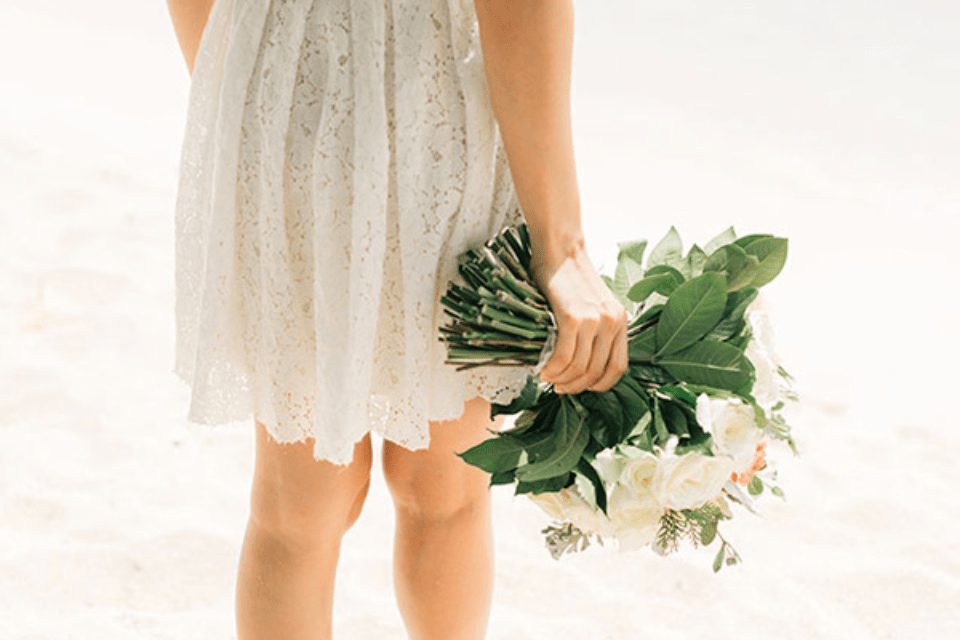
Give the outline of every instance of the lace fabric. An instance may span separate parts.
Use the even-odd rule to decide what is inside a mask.
[[[465,400],[478,395],[497,403],[516,398],[532,368],[482,368],[458,372],[445,362],[445,347],[436,328],[445,321],[439,299],[450,279],[458,280],[456,256],[507,226],[523,220],[487,89],[475,11],[471,0],[216,0],[205,29],[192,78],[176,205],[176,372],[192,389],[188,417],[193,423],[218,424],[255,416],[279,442],[314,440],[314,457],[342,464],[351,460],[353,447],[369,430],[412,450],[429,445],[428,421],[459,418]]]

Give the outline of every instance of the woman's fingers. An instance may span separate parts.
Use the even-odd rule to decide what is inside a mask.
[[[570,384],[576,382],[590,366],[593,352],[593,343],[596,338],[595,330],[588,328],[582,328],[577,332],[576,349],[573,358],[565,369],[559,374],[553,378],[554,387],[558,392],[565,393],[576,387]]]
[[[572,318],[559,330],[558,339],[565,338],[565,351],[557,363],[557,369],[564,361],[567,365],[551,376],[548,372],[544,379],[553,383],[557,393],[578,393],[588,388],[600,391],[610,388],[617,382],[626,370],[626,312],[617,304],[606,308],[600,316],[588,316],[582,319]],[[575,335],[575,347],[569,356],[570,350],[571,335]]]
[[[628,367],[628,347],[626,331],[616,333],[616,335],[610,353],[610,357],[605,370],[601,378],[592,385],[587,387],[589,390],[601,392],[606,391],[615,386],[626,372]]]
[[[573,359],[577,346],[577,331],[569,328],[566,319],[558,320],[558,328],[557,339],[553,353],[540,372],[541,379],[548,382],[555,382],[557,376],[564,372]]]
[[[578,393],[586,389],[605,390],[616,384],[626,370],[626,338],[627,322],[626,311],[602,280],[584,251],[580,250],[564,256],[558,264],[531,264],[531,273],[548,300],[556,318],[558,335],[554,351],[540,372],[541,380],[552,383],[557,393]]]

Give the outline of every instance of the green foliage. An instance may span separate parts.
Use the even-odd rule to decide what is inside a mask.
[[[646,240],[636,240],[618,243],[618,260],[625,258],[629,259],[639,265],[642,265],[644,253],[648,243]]]
[[[555,493],[574,484],[575,480],[575,476],[572,472],[564,475],[537,481],[518,481],[515,491],[516,495],[527,494]]]
[[[712,439],[696,421],[696,398],[701,392],[716,397],[739,397],[755,406],[751,393],[756,373],[743,352],[752,338],[744,316],[760,289],[780,274],[787,256],[788,240],[763,233],[737,238],[732,226],[703,246],[693,245],[685,256],[679,234],[674,227],[651,249],[645,264],[646,239],[620,243],[614,276],[602,275],[604,282],[628,311],[628,371],[610,391],[560,394],[532,374],[518,397],[506,404],[491,404],[490,416],[517,415],[514,427],[460,454],[465,461],[491,474],[491,484],[514,484],[517,494],[551,493],[573,485],[580,475],[594,487],[589,497],[603,511],[607,505],[606,488],[593,463],[600,451],[627,445],[652,453],[669,444],[678,456],[694,450],[712,456]],[[549,306],[529,275],[530,247],[526,224],[507,228],[487,243],[462,255],[457,270],[464,284],[452,283],[441,299],[444,313],[454,321],[441,329],[441,340],[447,343],[448,362],[461,369],[484,366],[532,366],[538,362],[547,336],[556,330]],[[718,523],[726,517],[718,504],[709,503],[696,510],[668,511],[662,519],[655,547],[664,552],[674,549],[681,540],[704,546],[721,539],[714,569],[738,562],[740,557],[718,532]],[[585,548],[591,538],[569,524],[546,530],[552,554]],[[758,427],[796,447],[779,406],[765,413],[757,407]],[[783,491],[757,476],[747,487],[748,494],[759,495],[765,487],[780,497]]]
[[[492,421],[497,415],[501,414],[512,415],[535,406],[542,395],[542,390],[536,378],[532,376],[527,378],[525,385],[518,396],[509,403],[505,405],[491,402],[490,415]]]
[[[627,298],[635,302],[642,302],[653,293],[658,293],[665,296],[669,296],[679,285],[683,281],[678,279],[673,273],[659,273],[645,277],[632,285],[626,294]]]
[[[657,325],[657,356],[672,354],[688,347],[701,338],[713,328],[722,317],[726,304],[725,280],[719,273],[706,273],[677,287],[669,299]]]
[[[686,258],[686,268],[683,273],[687,278],[691,278],[703,273],[703,268],[708,257],[707,253],[695,244],[691,248]]]
[[[518,466],[521,455],[527,446],[525,442],[519,438],[508,435],[503,435],[499,437],[486,440],[464,452],[458,455],[467,463],[480,468],[490,474],[497,474],[511,471]],[[550,434],[545,434],[541,437],[545,440],[551,438]]]
[[[575,468],[589,440],[590,434],[586,427],[586,416],[575,407],[568,394],[561,396],[561,403],[553,432],[553,451],[543,459],[518,467],[516,473],[519,480],[526,482],[540,481],[567,474]]]
[[[758,288],[763,286],[773,280],[781,271],[786,261],[788,250],[788,240],[784,238],[769,237],[761,237],[747,244],[743,247],[747,254],[758,259],[759,267],[749,285]]]
[[[704,250],[707,255],[714,253],[719,247],[735,242],[737,237],[733,227],[731,226],[719,234],[704,245]]]
[[[681,541],[686,540],[695,547],[710,544],[718,534],[718,523],[728,518],[718,505],[712,502],[708,502],[696,509],[667,510],[660,520],[660,526],[656,535],[654,546],[660,553],[667,553],[677,550]]]
[[[682,243],[679,234],[675,228],[671,227],[665,237],[652,249],[648,262],[648,267],[663,265],[679,268],[683,261],[682,254]]]
[[[714,560],[713,567],[713,571],[717,572],[725,565],[732,565],[740,563],[741,559],[739,555],[729,543],[721,538],[722,543]]]
[[[559,525],[551,525],[541,531],[545,536],[546,545],[553,559],[558,560],[565,554],[582,551],[589,547],[594,536],[584,533],[571,523],[567,522]],[[602,545],[602,540],[597,536],[597,542]]]
[[[743,332],[745,328],[744,316],[748,307],[757,297],[759,293],[758,289],[751,287],[732,292],[728,296],[722,319],[711,331],[704,336],[704,340],[725,341]]]
[[[731,391],[736,391],[745,385],[752,384],[754,373],[753,365],[740,349],[727,343],[703,341],[692,345],[684,350],[658,359],[656,363],[677,379],[695,384],[703,385]]]
[[[582,457],[576,467],[576,471],[590,481],[594,489],[594,500],[598,508],[605,514],[607,513],[607,498],[606,489],[602,480],[597,471],[591,463]]]
[[[634,306],[627,294],[633,283],[642,277],[642,269],[643,255],[647,245],[647,240],[638,240],[618,243],[618,255],[614,278],[608,284],[611,290],[628,311],[632,310]]]

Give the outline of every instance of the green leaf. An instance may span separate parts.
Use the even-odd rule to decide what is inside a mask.
[[[674,277],[678,284],[684,283],[687,279],[679,270],[669,265],[663,264],[654,266],[647,269],[644,274],[644,277],[649,277],[657,275],[669,274]]]
[[[572,485],[575,481],[575,477],[573,473],[567,473],[562,475],[538,481],[519,481],[516,486],[515,495],[527,494],[554,493]]]
[[[700,542],[702,546],[707,546],[713,542],[717,534],[717,522],[714,520],[709,520],[703,524],[700,533]]]
[[[732,291],[744,288],[752,284],[754,279],[759,273],[759,259],[746,253],[743,249],[733,243],[722,247],[709,257],[704,267],[706,271],[713,271],[724,273],[727,278],[728,290]]]
[[[685,274],[688,279],[700,275],[703,271],[703,267],[706,262],[708,255],[698,245],[694,244],[689,251],[685,260],[686,266]]]
[[[720,247],[735,242],[736,238],[736,234],[732,226],[727,229],[711,240],[704,246],[705,253],[709,255],[715,252]]]
[[[704,266],[705,271],[724,273],[727,278],[727,291],[734,291],[750,286],[755,286],[758,279],[765,273],[761,267],[761,260],[757,255],[749,254],[742,248],[736,244],[730,244],[720,247],[709,256]],[[755,242],[767,242],[763,238]]]
[[[781,271],[786,261],[788,250],[788,240],[784,238],[764,237],[749,243],[745,248],[746,253],[750,256],[756,257],[759,262],[758,269],[750,286],[761,287],[773,280]]]
[[[512,484],[516,479],[515,474],[515,470],[511,469],[512,470],[495,473],[491,475],[490,484],[491,486],[495,485]]]
[[[690,434],[687,423],[686,417],[682,410],[669,401],[661,401],[661,411],[667,429],[671,434],[676,435],[682,439],[689,438]]]
[[[721,546],[716,555],[713,562],[713,570],[715,573],[720,571],[722,567],[725,554],[725,547]]]
[[[718,248],[709,254],[708,258],[704,265],[705,272],[710,271],[728,274],[739,269],[742,263],[746,258],[746,252],[740,247],[734,244],[726,244]]]
[[[642,302],[650,295],[655,292],[668,297],[677,287],[679,282],[673,274],[667,273],[660,273],[655,275],[646,277],[632,285],[627,294],[627,298],[635,302]]]
[[[692,452],[696,452],[706,456],[713,456],[713,443],[711,435],[701,431],[691,435],[689,439],[683,441],[678,444],[674,452],[678,456]]]
[[[619,398],[623,411],[623,420],[620,424],[621,427],[631,426],[649,409],[649,405],[646,394],[632,378],[628,375],[623,376],[619,382],[610,390]]]
[[[627,297],[627,293],[636,281],[643,279],[643,270],[641,265],[625,255],[618,262],[615,271],[613,282],[611,290],[628,311],[633,308],[633,302]]]
[[[703,338],[707,340],[724,341],[738,334],[744,327],[744,314],[747,308],[756,298],[759,292],[754,288],[748,288],[729,293],[723,319]]]
[[[652,326],[644,330],[630,339],[628,345],[628,358],[631,360],[650,360],[656,350],[656,327]]]
[[[785,496],[783,491],[780,487],[774,486],[773,485],[770,490],[773,495],[782,499],[786,497]]]
[[[616,425],[623,421],[624,410],[618,397],[612,389],[604,392],[584,391],[576,395],[581,403],[589,409],[592,414],[597,414],[607,423]]]
[[[676,229],[672,226],[666,235],[651,251],[648,261],[648,267],[659,265],[667,265],[677,267],[682,263],[682,241]]]
[[[515,469],[519,463],[520,457],[525,448],[524,442],[519,438],[507,435],[503,435],[495,438],[488,439],[460,454],[461,458],[470,465],[478,467],[490,474],[496,474]]]
[[[650,453],[654,453],[654,445],[653,438],[650,427],[652,420],[646,422],[645,428],[641,430],[635,428],[628,442],[633,446]]]
[[[706,341],[697,343],[682,351],[671,354],[661,359],[659,363],[666,371],[681,381],[733,391],[752,383],[754,372],[753,366],[741,350],[727,343]]]
[[[752,234],[737,239],[733,242],[738,246],[744,249],[750,244],[755,241],[764,238],[769,238],[773,236],[770,234]]]
[[[630,374],[638,380],[649,383],[658,384],[668,384],[674,382],[675,378],[664,369],[657,365],[652,365],[637,363],[629,365]]]
[[[762,481],[758,476],[754,476],[748,485],[747,489],[749,494],[755,496],[760,495],[763,491],[764,487]]]
[[[658,389],[659,393],[668,395],[682,402],[686,402],[692,405],[695,405],[697,400],[696,395],[687,388],[679,386],[667,385],[668,386],[663,386]]]
[[[647,245],[647,240],[636,240],[618,243],[618,263],[624,256],[639,264],[643,264],[643,255]]]
[[[715,273],[705,273],[700,276],[683,284],[674,291],[669,298],[657,324],[657,356],[662,356],[682,350],[697,341],[713,328],[721,318],[726,304],[726,284],[722,275]]]
[[[670,434],[665,422],[659,400],[655,397],[654,397],[652,410],[653,422],[656,438],[656,444],[663,445],[669,440]]]
[[[541,461],[521,466],[517,469],[517,478],[525,482],[530,482],[543,480],[570,472],[576,465],[589,441],[590,434],[585,417],[574,408],[568,395],[562,395],[561,404],[554,423],[555,449],[551,454]]]
[[[647,323],[658,317],[662,312],[665,306],[664,304],[656,304],[646,309],[635,321],[631,326],[635,326]]]
[[[728,291],[735,291],[753,285],[760,271],[760,263],[758,258],[751,255],[747,255],[737,271],[728,274]]]
[[[605,514],[607,513],[607,494],[602,480],[598,473],[591,463],[582,458],[577,462],[576,470],[591,482],[594,488],[596,506]]]
[[[502,414],[512,415],[518,413],[523,410],[532,408],[535,405],[541,394],[541,389],[538,382],[534,376],[529,376],[526,381],[525,385],[518,396],[507,404],[490,403],[490,419],[493,420],[497,415]]]

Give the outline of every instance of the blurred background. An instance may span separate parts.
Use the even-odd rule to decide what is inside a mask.
[[[764,293],[783,363],[796,378],[801,401],[789,411],[802,456],[776,451],[787,500],[767,502],[759,519],[743,512],[725,529],[745,563],[713,575],[710,550],[686,551],[669,558],[596,549],[554,563],[543,548],[539,531],[548,521],[529,503],[497,489],[498,581],[490,638],[795,638],[954,638],[960,629],[960,464],[960,425],[954,405],[960,356],[960,260],[955,244],[960,218],[960,5],[946,0],[733,0],[724,3],[671,0],[575,0],[574,127],[585,226],[591,255],[602,272],[613,272],[618,241],[661,238],[673,224],[688,243],[703,243],[731,224],[741,233],[770,232],[791,238],[787,269]],[[189,80],[162,0],[1,0],[0,5],[0,509],[0,639],[232,638],[234,569],[245,522],[252,458],[251,426],[198,427],[185,423],[187,391],[173,374],[173,205]],[[383,484],[376,481],[364,514],[345,542],[337,602],[339,638],[403,638],[390,580],[392,512]]]

